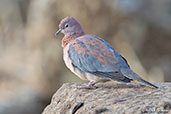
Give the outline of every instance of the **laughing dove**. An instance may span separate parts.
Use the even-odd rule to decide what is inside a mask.
[[[125,58],[120,55],[110,44],[101,38],[94,35],[86,34],[84,32],[81,26],[78,21],[71,17],[66,17],[61,21],[59,25],[59,29],[56,33],[57,36],[60,32],[64,34],[64,36],[62,40],[63,53],[63,57],[66,65],[71,71],[79,77],[84,80],[89,80],[89,84],[80,86],[80,88],[93,88],[96,83],[99,82],[107,81],[112,80],[121,82],[125,82],[127,83],[133,81],[131,80],[135,80],[156,88],[158,88],[157,86],[143,79],[138,75],[136,73],[132,71]]]

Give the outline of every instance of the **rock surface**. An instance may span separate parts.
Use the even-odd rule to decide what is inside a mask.
[[[77,86],[78,84],[69,83],[63,84],[63,85],[53,96],[50,105],[49,105],[44,109],[43,114],[102,114],[114,114],[118,113],[120,114],[124,113],[129,114],[153,113],[171,113],[171,83],[165,83],[159,84],[160,88],[161,89],[153,89],[146,86],[141,85],[137,84],[118,84],[112,82],[108,82],[106,83],[100,83],[96,85],[98,87],[95,89],[78,89]]]

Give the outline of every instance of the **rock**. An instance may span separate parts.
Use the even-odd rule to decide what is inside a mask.
[[[154,89],[143,85],[137,84],[120,84],[111,82],[108,82],[104,83],[100,83],[96,85],[98,87],[95,89],[78,89],[77,86],[79,84],[69,83],[65,83],[53,96],[50,105],[47,106],[44,110],[42,114],[102,114],[100,113],[106,114],[123,113],[130,114],[137,113],[135,114],[146,113],[171,113],[171,83],[163,83],[159,84],[160,88],[161,89]]]

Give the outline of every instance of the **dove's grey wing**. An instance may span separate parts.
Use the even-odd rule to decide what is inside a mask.
[[[103,78],[106,78],[119,81],[130,82],[130,79],[121,74],[120,69],[120,63],[127,64],[124,60],[118,60],[118,56],[121,56],[116,52],[114,50],[108,43],[101,39],[91,35],[85,35],[85,36],[78,38],[75,40],[70,44],[68,52],[69,52],[69,58],[71,59],[73,66],[80,70],[82,73],[87,72]],[[127,66],[128,68],[128,65],[124,65]]]

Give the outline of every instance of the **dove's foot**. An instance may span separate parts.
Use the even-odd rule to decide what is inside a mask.
[[[94,89],[97,88],[93,85],[95,85],[95,82],[93,81],[91,81],[87,84],[86,84],[78,86],[79,89]]]

